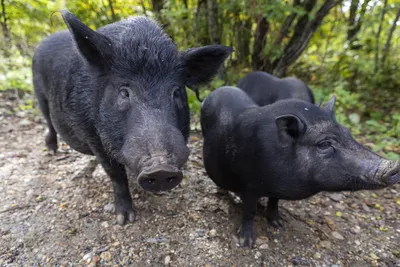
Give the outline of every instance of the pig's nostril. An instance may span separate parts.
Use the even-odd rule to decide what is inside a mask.
[[[392,179],[393,178],[398,175],[398,172],[395,172],[391,174]]]
[[[155,184],[154,183],[156,182],[156,179],[154,178],[150,178],[146,179],[146,180],[149,185]]]
[[[169,177],[165,179],[167,180],[166,181],[169,183],[174,182],[176,179],[176,177]]]

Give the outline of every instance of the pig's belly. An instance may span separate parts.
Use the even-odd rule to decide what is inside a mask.
[[[89,146],[79,138],[73,130],[68,124],[68,120],[63,115],[57,114],[57,116],[52,115],[52,113],[50,113],[51,120],[54,127],[59,136],[73,149],[81,153],[89,155],[93,155],[93,153]]]

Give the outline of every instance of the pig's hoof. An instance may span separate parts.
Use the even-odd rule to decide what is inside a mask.
[[[284,220],[282,219],[279,219],[275,220],[269,221],[270,225],[274,227],[275,228],[283,229],[284,227]]]
[[[283,229],[285,225],[284,220],[280,215],[276,216],[267,216],[268,223],[273,227],[280,229]]]
[[[249,247],[250,249],[253,248],[254,242],[253,235],[253,231],[248,229],[246,230],[241,231],[241,235],[239,239],[240,246],[243,247]]]
[[[279,214],[273,213],[271,215],[271,213],[267,215],[267,220],[272,227],[282,229],[284,228],[284,221],[285,221]]]
[[[135,214],[132,208],[128,208],[126,209],[117,209],[116,213],[117,217],[117,223],[120,225],[124,225],[125,221],[127,220],[132,223],[135,221]]]

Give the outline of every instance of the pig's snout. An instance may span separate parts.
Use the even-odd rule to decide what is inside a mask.
[[[400,161],[389,161],[385,162],[385,165],[382,177],[382,181],[387,185],[389,186],[398,183],[400,180]]]
[[[182,180],[183,175],[181,171],[174,167],[169,165],[159,165],[152,168],[146,169],[141,172],[138,177],[138,182],[141,187],[146,190],[154,192],[170,190],[178,185]]]

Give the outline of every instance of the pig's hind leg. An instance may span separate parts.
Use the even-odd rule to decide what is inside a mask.
[[[47,123],[48,128],[48,132],[45,138],[46,148],[47,146],[48,151],[56,152],[58,148],[57,139],[57,134],[52,123],[51,117],[50,116],[48,100],[46,99],[44,95],[39,93],[37,98],[38,100],[39,109],[40,109]]]
[[[279,199],[274,197],[269,197],[267,207],[267,214],[266,216],[269,223],[274,227],[279,228],[283,228],[284,224],[283,219],[280,215],[279,213],[279,209],[278,205]]]

